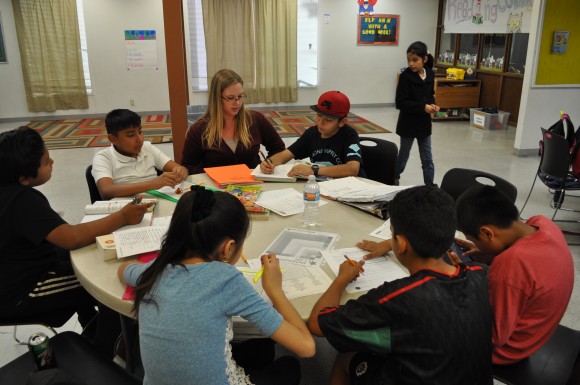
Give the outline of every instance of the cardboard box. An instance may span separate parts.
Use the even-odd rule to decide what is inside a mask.
[[[96,242],[98,251],[100,252],[103,257],[103,260],[108,260],[117,258],[117,254],[114,240],[114,236],[115,235],[111,234],[96,237]]]
[[[509,118],[510,113],[508,112],[498,111],[498,113],[487,113],[482,111],[482,108],[470,108],[470,124],[475,127],[482,129],[486,129],[490,130],[497,129],[506,129]]]

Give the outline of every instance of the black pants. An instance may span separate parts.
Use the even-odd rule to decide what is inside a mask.
[[[67,319],[77,313],[79,322],[84,330],[83,335],[93,342],[96,348],[107,357],[114,358],[114,344],[121,331],[119,315],[115,312],[100,304],[83,288],[74,273],[68,251],[61,250],[59,254],[62,258],[39,281],[33,290],[18,300],[16,304],[3,309],[10,318],[27,317],[37,317],[42,320],[43,314],[58,318]]]
[[[295,358],[290,356],[284,356],[275,360],[275,343],[273,340],[264,338],[257,338],[238,343],[232,343],[232,356],[238,365],[243,368],[255,385],[267,385],[271,384],[284,385],[299,385],[301,378],[300,362]]]

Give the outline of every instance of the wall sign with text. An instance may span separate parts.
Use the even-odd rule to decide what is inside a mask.
[[[378,14],[371,15],[358,15],[358,30],[357,45],[398,45],[398,33],[400,25],[400,15]]]

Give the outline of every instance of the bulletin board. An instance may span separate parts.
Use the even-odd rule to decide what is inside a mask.
[[[565,85],[580,86],[580,22],[580,8],[578,5],[578,0],[545,0],[545,4],[542,31],[540,45],[538,52],[538,61],[535,82],[536,85]],[[552,48],[555,31],[569,31],[569,38],[566,53],[562,54],[556,54],[552,53]]]
[[[400,26],[400,15],[378,14],[372,15],[358,15],[358,22],[357,45],[398,45],[398,33]]]

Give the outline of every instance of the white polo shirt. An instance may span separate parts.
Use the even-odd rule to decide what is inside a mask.
[[[156,169],[163,170],[164,167],[171,159],[148,141],[145,141],[141,150],[137,158],[130,157],[123,155],[116,151],[113,145],[100,151],[94,156],[92,172],[93,176],[96,182],[101,178],[106,177],[111,178],[115,184],[123,184],[147,181],[157,178]]]

